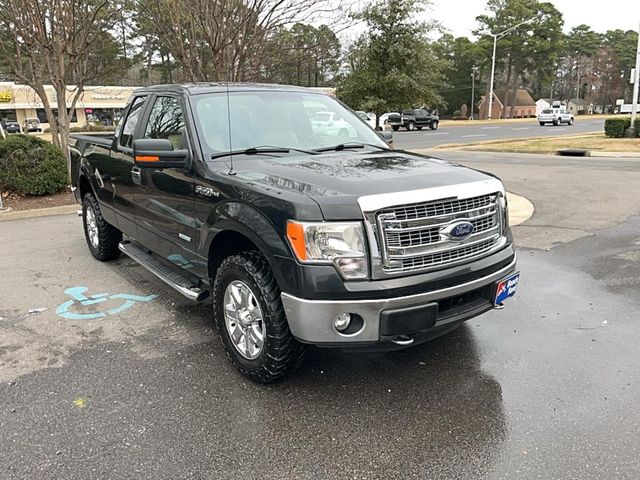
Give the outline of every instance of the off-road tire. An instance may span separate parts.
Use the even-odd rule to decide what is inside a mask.
[[[83,227],[88,248],[93,256],[100,261],[107,261],[119,258],[120,252],[118,245],[122,240],[122,232],[105,221],[102,215],[98,202],[92,193],[87,193],[84,197],[82,203],[82,209]],[[94,215],[98,232],[98,244],[95,248],[90,240],[87,225],[87,210],[92,209]]]
[[[545,122],[539,122],[539,125],[544,127],[546,125]]]
[[[394,131],[398,131],[399,130],[399,126],[392,126],[392,130]]]
[[[413,121],[409,122],[406,128],[407,128],[407,131],[414,131],[415,129],[415,122],[411,122]]]
[[[568,122],[568,125],[571,126],[573,125],[574,121],[573,117],[572,119],[571,117]]]
[[[213,297],[214,319],[224,348],[229,359],[243,375],[255,382],[264,384],[274,382],[295,369],[303,362],[305,347],[295,339],[289,329],[280,295],[280,290],[270,267],[263,255],[255,251],[247,251],[226,258],[219,267],[214,282]],[[260,306],[266,331],[263,348],[258,357],[252,360],[243,357],[236,349],[231,340],[225,323],[224,308],[224,295],[227,287],[233,280],[240,280],[248,285]]]
[[[435,131],[436,130],[438,129],[439,122],[437,121],[435,121],[430,124],[430,129]]]

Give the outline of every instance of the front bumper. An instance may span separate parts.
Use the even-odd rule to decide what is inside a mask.
[[[396,341],[401,337],[418,340],[421,338],[428,339],[428,331],[439,331],[485,312],[493,308],[492,299],[495,283],[516,271],[516,260],[515,256],[510,264],[488,275],[463,283],[449,287],[406,296],[380,299],[348,300],[312,300],[302,299],[286,293],[282,293],[282,300],[291,332],[299,341],[324,346],[336,346],[345,347],[363,345],[386,341]],[[332,324],[336,316],[343,313],[349,313],[362,319],[362,327],[354,333],[344,334],[337,331]],[[421,316],[427,317],[422,323],[404,320]]]

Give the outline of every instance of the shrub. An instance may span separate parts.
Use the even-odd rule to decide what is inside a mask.
[[[461,117],[462,115],[462,114],[461,110],[455,110],[452,115],[454,117]]]
[[[640,119],[637,119],[635,123],[634,124],[634,131],[633,133],[634,137],[639,138],[640,138]]]
[[[630,119],[625,117],[626,118],[621,118],[605,119],[605,135],[612,138],[624,138],[626,129],[630,127]]]
[[[68,184],[67,173],[67,161],[65,155],[52,144],[34,136],[20,135],[11,135],[5,140],[0,139],[0,190],[8,189],[19,194],[40,195],[55,193],[65,188]]]

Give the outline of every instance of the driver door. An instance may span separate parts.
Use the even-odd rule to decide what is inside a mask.
[[[136,220],[138,231],[138,238],[141,244],[172,262],[184,267],[194,259],[198,240],[194,207],[194,176],[190,160],[185,166],[180,168],[162,168],[154,166],[135,166],[133,171],[136,212]],[[180,97],[164,95],[151,97],[140,134],[140,138],[153,139],[169,139],[173,145],[174,150],[183,149],[190,149],[185,123],[184,110]]]

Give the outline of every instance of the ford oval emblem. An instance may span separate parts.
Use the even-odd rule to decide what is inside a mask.
[[[474,232],[475,228],[474,224],[468,221],[461,221],[451,225],[446,228],[445,232],[450,238],[455,239],[463,239],[469,236]]]

